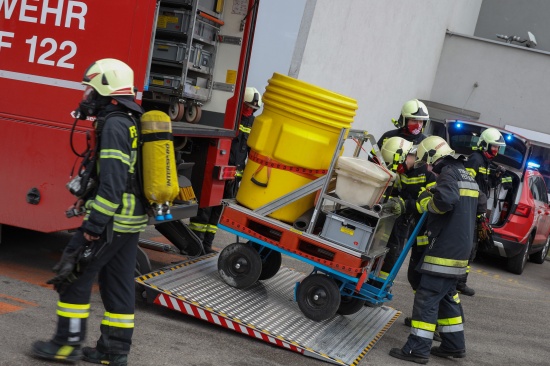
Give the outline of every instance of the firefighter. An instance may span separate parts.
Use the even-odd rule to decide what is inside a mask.
[[[380,277],[386,278],[393,267],[402,251],[404,246],[407,241],[409,232],[419,218],[420,214],[416,206],[416,200],[422,190],[427,189],[435,185],[435,175],[429,171],[425,165],[414,169],[415,155],[415,151],[413,148],[413,143],[408,141],[403,138],[395,136],[386,140],[382,146],[381,151],[382,157],[390,170],[398,175],[396,182],[387,196],[392,200],[400,203],[397,207],[401,207],[404,211],[395,213],[401,214],[396,220],[391,234],[387,244],[389,251],[386,255],[383,265],[380,272]]]
[[[496,187],[499,182],[506,186],[511,185],[512,181],[510,176],[503,176],[505,170],[497,166],[491,162],[498,154],[499,150],[506,146],[505,141],[501,133],[496,128],[487,128],[481,134],[475,150],[469,157],[465,164],[466,169],[476,181],[482,193],[488,198],[490,189]],[[475,235],[472,251],[469,260],[467,273],[458,282],[457,289],[461,294],[472,297],[476,291],[467,285],[467,279],[470,269],[470,265],[476,257],[477,248],[478,244],[477,235]],[[478,227],[476,233],[480,230],[480,226],[484,223],[485,219],[484,213],[479,213],[477,219]]]
[[[392,121],[397,129],[391,130],[384,133],[378,141],[377,144],[380,149],[386,140],[392,137],[398,136],[417,145],[427,137],[423,134],[423,130],[426,124],[429,120],[429,115],[428,110],[424,103],[415,98],[406,102],[402,107],[400,116],[398,120],[392,119]]]
[[[139,139],[137,122],[143,110],[134,100],[133,71],[127,64],[115,59],[102,59],[93,63],[86,71],[82,82],[85,86],[84,97],[79,106],[78,113],[80,118],[95,117],[94,124],[97,144],[89,164],[85,168],[86,173],[91,170],[95,188],[88,192],[78,194],[74,210],[85,207],[86,211],[82,225],[70,240],[54,270],[58,274],[49,281],[59,293],[59,300],[57,304],[57,330],[50,341],[36,341],[33,345],[33,354],[38,357],[51,360],[73,362],[83,359],[88,362],[122,366],[126,365],[134,328],[134,315],[135,295],[134,274],[139,234],[147,226],[147,214],[136,187],[131,184],[135,179],[137,159],[137,148]],[[105,312],[100,327],[101,335],[95,347],[81,347],[86,335],[90,306],[91,288],[97,276]],[[87,182],[80,182],[84,187],[88,187]]]
[[[262,99],[261,95],[257,89],[253,87],[248,87],[245,89],[244,100],[242,106],[241,117],[238,134],[232,141],[229,159],[229,165],[236,165],[235,179],[226,182],[224,190],[224,198],[228,199],[235,198],[240,181],[241,181],[249,149],[247,142],[254,120],[254,114],[262,105]],[[212,245],[218,228],[217,226],[222,210],[222,206],[214,206],[199,209],[196,216],[190,219],[190,227],[193,231],[202,241],[203,247],[206,254],[213,253]]]
[[[463,358],[466,354],[463,321],[456,291],[456,287],[459,277],[465,274],[472,246],[479,192],[478,185],[465,169],[462,155],[455,159],[454,152],[441,137],[431,136],[421,142],[417,151],[417,165],[426,164],[431,165],[433,172],[438,175],[436,181],[436,188],[422,192],[417,201],[421,211],[428,212],[426,232],[429,242],[416,268],[421,274],[420,281],[414,298],[411,331],[406,344],[401,348],[394,348],[388,353],[393,357],[412,362],[424,364],[428,362],[430,354],[441,357]],[[437,325],[442,339],[441,346],[431,347]]]

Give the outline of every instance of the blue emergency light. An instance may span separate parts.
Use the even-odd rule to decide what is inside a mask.
[[[528,168],[532,168],[536,169],[540,168],[540,164],[536,163],[532,161],[529,161],[527,162],[527,166]]]

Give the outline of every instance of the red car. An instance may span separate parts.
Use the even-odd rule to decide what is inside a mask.
[[[512,177],[512,187],[506,190],[502,184],[490,190],[487,206],[488,206],[487,216],[493,229],[492,238],[479,243],[478,252],[484,253],[495,256],[507,258],[507,269],[512,273],[521,274],[525,267],[527,260],[539,264],[544,262],[550,246],[550,210],[548,190],[544,177],[538,169],[547,168],[542,164],[550,158],[550,146],[534,142],[516,134],[497,127],[505,139],[507,146],[494,160],[494,163],[506,168],[506,174]],[[477,146],[477,141],[481,132],[488,127],[495,127],[476,122],[469,121],[447,120],[446,124],[447,140],[457,154],[469,155],[473,151],[471,147]],[[542,171],[545,175],[549,172]]]

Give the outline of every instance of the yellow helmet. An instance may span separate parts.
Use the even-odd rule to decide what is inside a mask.
[[[406,126],[406,119],[414,119],[423,121],[424,126],[429,119],[429,115],[428,110],[425,104],[417,99],[413,99],[406,102],[402,107],[401,113],[400,117],[398,121],[393,123],[399,128],[402,128]]]
[[[413,143],[403,138],[395,136],[388,139],[382,144],[381,151],[382,157],[387,166],[394,172],[397,172],[399,165],[404,163],[407,156],[413,147]]]
[[[244,103],[254,110],[256,110],[262,107],[262,99],[261,95],[257,89],[253,87],[246,87],[245,92],[244,99]]]
[[[116,97],[117,96],[135,96],[134,87],[134,74],[132,69],[125,63],[116,59],[107,58],[99,60],[93,63],[85,72],[82,84],[91,86],[96,92],[102,96]]]
[[[428,164],[434,164],[438,160],[446,156],[453,156],[454,152],[444,139],[438,136],[429,136],[420,142],[417,149],[416,156],[416,165]]]
[[[480,135],[480,137],[477,143],[478,147],[484,151],[488,151],[489,145],[493,145],[501,147],[506,145],[505,141],[501,133],[497,129],[493,128],[486,128]]]

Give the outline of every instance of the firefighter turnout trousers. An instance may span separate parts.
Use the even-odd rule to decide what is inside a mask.
[[[465,351],[465,340],[462,313],[459,298],[456,290],[457,278],[449,278],[423,273],[420,278],[420,282],[415,294],[411,325],[411,332],[405,345],[402,350],[407,354],[411,353],[424,357],[429,357],[436,325],[442,339],[440,348],[449,351]]]
[[[57,308],[58,323],[56,333],[53,340],[58,344],[67,345],[81,345],[85,338],[87,322],[90,312],[90,300],[92,287],[97,274],[100,292],[105,311],[100,327],[101,336],[97,343],[98,351],[109,354],[129,354],[134,327],[135,290],[134,277],[139,233],[124,233],[114,232],[112,242],[104,247],[98,257],[89,264],[75,282],[70,285],[60,297]],[[80,241],[84,240],[82,232],[77,231],[68,246],[74,245],[74,241]],[[100,240],[94,245],[101,245]]]

